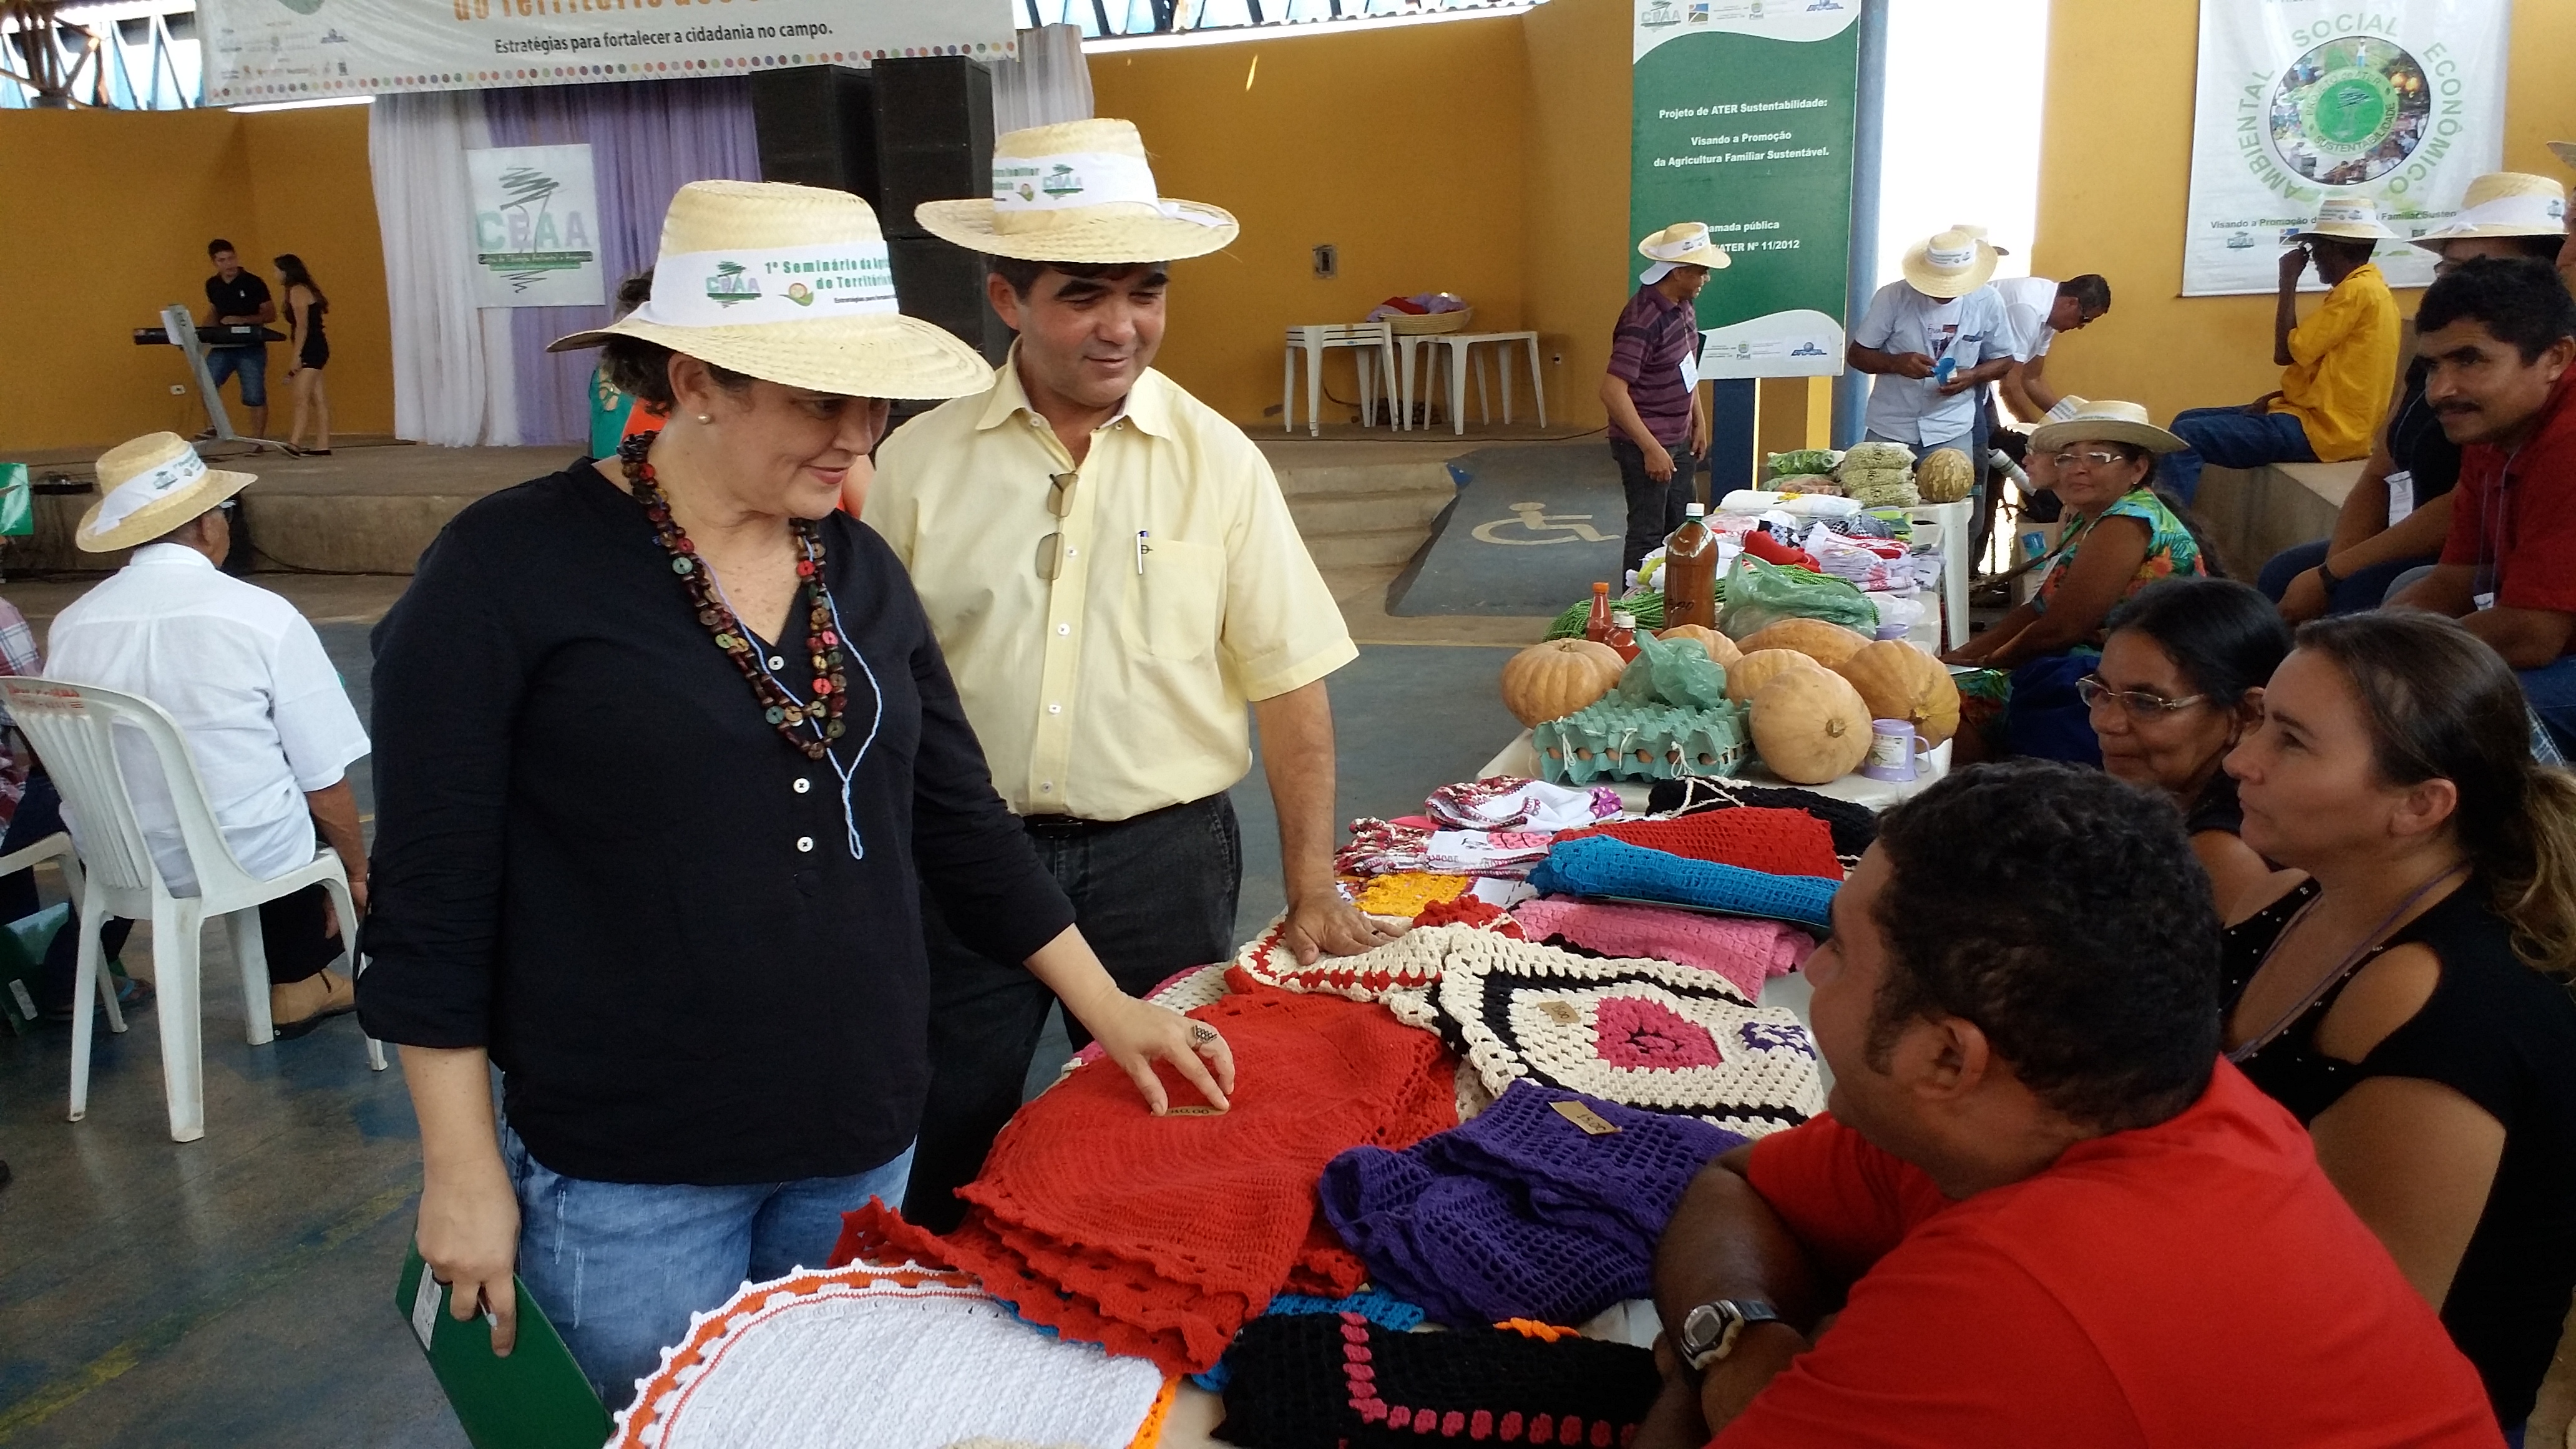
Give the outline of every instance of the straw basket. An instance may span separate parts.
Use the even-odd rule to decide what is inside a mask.
[[[1449,312],[1422,314],[1401,314],[1386,319],[1395,335],[1440,335],[1463,331],[1473,319],[1475,309],[1468,307]]]

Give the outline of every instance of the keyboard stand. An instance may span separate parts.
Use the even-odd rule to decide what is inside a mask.
[[[236,432],[208,367],[206,346],[198,339],[196,323],[185,304],[171,304],[161,313],[162,323],[172,343],[180,348],[187,360],[197,390],[203,402],[217,442],[247,444],[253,453],[274,449],[284,452],[287,446],[275,440],[249,437]]]

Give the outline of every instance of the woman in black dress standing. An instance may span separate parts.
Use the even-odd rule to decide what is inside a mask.
[[[288,371],[294,406],[294,418],[286,443],[290,451],[326,456],[331,453],[329,404],[322,371],[329,361],[329,345],[325,330],[328,301],[297,254],[281,254],[273,259],[290,324],[293,355]],[[308,417],[313,423],[311,443],[305,444]]]

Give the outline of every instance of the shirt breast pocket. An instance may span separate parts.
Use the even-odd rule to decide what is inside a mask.
[[[1165,660],[1195,660],[1211,653],[1217,644],[1224,613],[1224,551],[1217,546],[1186,542],[1149,540],[1140,571],[1129,558],[1124,572],[1131,585],[1121,617],[1122,635],[1127,646]]]

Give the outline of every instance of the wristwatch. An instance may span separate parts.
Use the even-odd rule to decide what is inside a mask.
[[[1749,1324],[1784,1321],[1773,1305],[1757,1300],[1721,1299],[1694,1307],[1685,1317],[1681,1330],[1679,1348],[1682,1359],[1695,1372],[1729,1356],[1742,1330]]]

